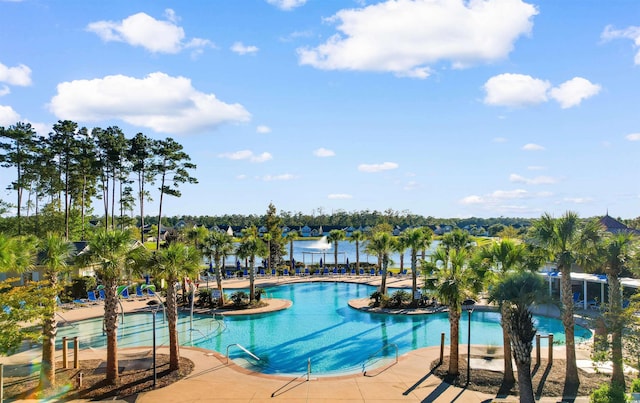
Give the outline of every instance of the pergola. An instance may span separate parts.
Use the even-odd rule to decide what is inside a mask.
[[[571,272],[571,281],[582,281],[583,298],[581,302],[586,310],[591,304],[595,303],[595,297],[599,298],[599,301],[604,302],[605,298],[605,289],[607,282],[606,275],[575,272]],[[539,273],[547,279],[549,287],[549,295],[552,295],[552,286],[554,281],[562,277],[561,273],[556,271],[547,271]],[[640,288],[640,280],[632,278],[620,278],[621,286],[636,289]],[[588,295],[588,289],[587,284],[592,283],[600,284],[600,295]]]
[[[303,263],[306,267],[306,259],[309,254],[311,258],[311,265],[315,264],[314,263],[314,256],[318,256],[318,259],[315,260],[319,262],[321,258],[324,266],[329,264],[327,261],[326,256],[334,257],[334,252],[328,252],[324,251],[322,252],[302,252],[303,258]],[[338,255],[343,257],[343,264],[346,264],[346,252],[339,252]],[[335,262],[333,263],[336,265],[339,263]]]

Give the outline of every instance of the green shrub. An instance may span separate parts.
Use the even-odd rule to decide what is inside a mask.
[[[612,386],[608,384],[604,384],[599,388],[593,391],[590,396],[590,403],[622,403],[628,401],[624,391],[624,388],[617,386]]]
[[[71,286],[71,295],[72,299],[78,299],[87,298],[88,291],[96,289],[97,283],[95,277],[87,276],[83,276],[85,277],[73,278]]]
[[[400,307],[405,303],[411,301],[411,294],[408,292],[404,290],[398,290],[393,293],[390,299],[391,299],[391,305],[395,307]]]
[[[636,378],[637,379],[634,379],[630,386],[630,392],[633,393],[639,393],[640,391],[640,379]]]
[[[380,302],[383,295],[380,291],[375,291],[370,295],[370,299],[374,300],[373,302],[373,306],[375,307],[380,306]]]
[[[248,299],[248,295],[243,291],[237,291],[232,294],[230,298],[235,306],[239,306],[243,305],[244,299]]]

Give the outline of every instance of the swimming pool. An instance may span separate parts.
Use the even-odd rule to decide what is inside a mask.
[[[364,362],[386,344],[396,344],[400,354],[423,347],[440,345],[440,334],[444,332],[448,344],[449,326],[447,313],[419,315],[391,315],[366,313],[350,308],[347,303],[351,299],[368,297],[376,288],[368,285],[336,282],[311,282],[277,286],[265,289],[268,297],[292,300],[293,306],[287,310],[265,314],[227,317],[207,315],[194,315],[192,330],[188,314],[181,314],[178,325],[180,344],[218,351],[226,355],[227,346],[238,343],[259,357],[260,361],[249,361],[261,372],[273,374],[300,374],[305,372],[310,358],[314,375],[327,375],[359,372]],[[119,329],[119,347],[152,346],[152,313],[127,314]],[[471,344],[502,346],[502,336],[499,313],[474,311],[471,320]],[[79,336],[80,347],[106,348],[106,338],[102,332],[102,317],[79,322],[74,326],[63,326],[57,338]],[[559,320],[543,317],[534,317],[540,334],[553,333],[555,342],[564,342],[563,326]],[[157,318],[157,345],[168,345],[168,334],[160,312]],[[237,348],[230,348],[230,358],[246,364],[248,356]],[[576,343],[592,337],[589,330],[576,325]],[[466,343],[467,318],[464,314],[460,324],[461,343]],[[384,349],[377,358],[389,358],[395,356],[395,348]],[[375,360],[366,366],[375,365]]]

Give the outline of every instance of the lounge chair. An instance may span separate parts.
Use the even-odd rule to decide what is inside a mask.
[[[338,273],[338,269],[335,267],[334,266],[332,273],[335,277]]]
[[[375,276],[376,274],[375,269],[372,268],[370,271],[369,275],[371,276]]]
[[[341,274],[342,276],[346,276],[347,271],[346,268],[342,268],[341,270]]]
[[[62,303],[60,298],[58,297],[60,296],[56,296],[56,306],[62,309],[71,309],[75,308],[76,305],[72,303]]]
[[[136,289],[136,294],[135,296],[140,299],[147,299],[148,297],[149,296],[145,295],[141,287],[142,286],[137,286]]]
[[[129,292],[127,287],[126,287],[124,288],[123,288],[119,295],[120,295],[121,298],[126,300],[130,300]]]
[[[99,299],[103,301],[106,299],[106,294],[104,289],[100,289],[98,290],[99,294]]]
[[[284,269],[283,272],[283,276],[289,276],[289,271],[288,269]]]
[[[308,267],[306,267],[304,271],[304,275],[307,276],[311,275],[310,274],[310,271]]]
[[[89,303],[96,305],[100,303],[101,301],[96,297],[95,292],[95,291],[91,290],[93,291],[88,291],[88,299]]]
[[[360,276],[364,276],[364,269],[362,268],[359,269],[359,274]]]
[[[258,274],[260,277],[264,277],[265,275],[265,271],[264,269],[260,269],[258,273]]]
[[[301,276],[301,272],[299,267],[298,269],[296,266],[295,271],[295,275],[297,276]]]
[[[584,304],[582,299],[580,299],[581,293],[579,292],[574,292],[573,295],[573,302],[574,306],[578,308],[582,308]]]
[[[354,268],[352,268],[350,274],[351,272],[351,276],[355,276],[356,274],[356,269]]]
[[[276,277],[277,273],[276,274],[276,269],[272,269],[271,271],[271,275],[272,277]]]

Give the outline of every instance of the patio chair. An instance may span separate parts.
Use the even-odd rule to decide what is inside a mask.
[[[371,276],[375,276],[376,274],[375,270],[373,267],[370,271],[369,275]]]
[[[98,290],[99,294],[99,299],[103,301],[106,299],[106,294],[104,289],[103,288]]]
[[[123,288],[119,295],[120,295],[121,298],[126,300],[130,300],[130,296],[128,291],[128,287],[124,287],[126,288]]]
[[[272,269],[271,272],[271,276],[274,277],[275,277],[277,273],[276,274],[276,269]]]
[[[258,273],[259,276],[261,277],[265,277],[265,271],[264,269],[260,269]]]
[[[583,302],[580,298],[581,294],[580,292],[574,292],[573,295],[573,302],[574,306],[579,307],[583,304]]]
[[[310,271],[308,267],[305,267],[304,274],[305,276],[309,276],[310,275]]]
[[[296,266],[295,271],[295,275],[297,276],[301,276],[301,272],[299,267],[298,269]]]
[[[359,270],[359,274],[360,276],[364,276],[365,271],[363,270],[365,269],[361,268]]]
[[[289,271],[288,269],[284,269],[283,272],[283,276],[289,276]]]

